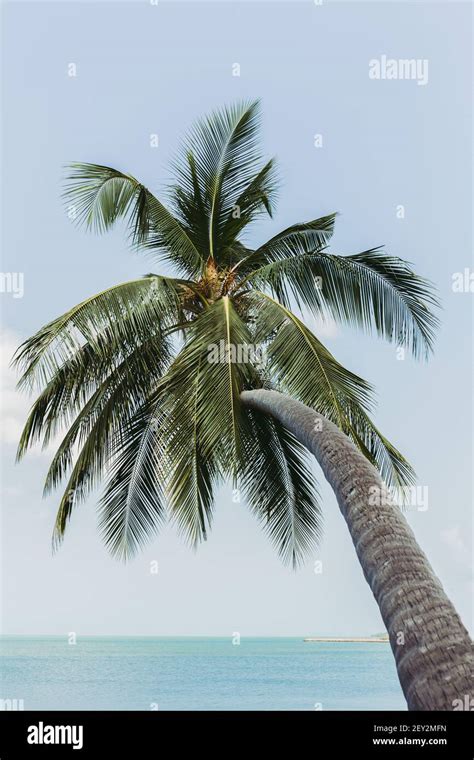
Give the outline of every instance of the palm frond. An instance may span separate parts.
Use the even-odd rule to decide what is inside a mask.
[[[381,434],[364,409],[345,398],[340,398],[340,403],[344,413],[344,431],[353,441],[367,458],[379,471],[388,488],[401,489],[416,483],[416,473],[412,467],[405,458],[390,441]]]
[[[263,168],[258,168],[261,158],[257,148],[259,120],[259,101],[245,102],[216,111],[196,125],[189,135],[182,148],[182,157],[175,160],[174,169],[178,183],[173,192],[173,204],[203,245],[202,219],[206,219],[207,235],[206,254],[218,262],[222,249],[230,244],[235,237],[236,226],[229,224],[229,219],[240,200],[244,213],[241,222],[250,221],[253,212],[262,207],[270,209],[275,188],[272,162],[267,163]]]
[[[200,445],[204,456],[210,458],[218,454],[223,468],[232,469],[240,439],[240,392],[251,376],[253,371],[250,363],[239,361],[235,353],[239,346],[250,345],[250,332],[238,314],[228,297],[224,297],[209,306],[193,323],[188,332],[189,338],[163,379],[163,385],[168,395],[172,395],[181,405],[187,406],[190,417],[196,419],[200,434]],[[188,392],[190,378],[200,377],[196,390],[197,396]]]
[[[292,299],[300,309],[306,307],[316,314],[328,314],[336,321],[356,326],[370,333],[374,331],[381,337],[411,350],[415,357],[426,356],[432,349],[438,320],[432,309],[439,305],[432,285],[427,280],[416,275],[407,263],[395,257],[386,255],[379,249],[374,249],[351,256],[340,256],[325,252],[293,254],[292,250],[287,250],[287,256],[265,265],[252,272],[244,281],[249,286],[260,288],[268,287],[278,300],[288,308],[292,307]]]
[[[278,387],[315,409],[339,426],[354,442],[362,452],[380,472],[387,484],[392,487],[406,486],[414,483],[415,473],[404,457],[376,428],[367,413],[367,409],[373,406],[373,390],[369,384],[340,365],[304,324],[284,307],[267,297],[267,304],[260,307],[256,326],[257,338],[265,339],[266,334],[270,336],[267,348],[269,373]]]
[[[77,457],[58,508],[53,535],[53,547],[57,547],[63,539],[67,524],[76,505],[84,501],[91,491],[98,486],[104,474],[111,453],[109,444],[111,430],[116,417],[116,409],[111,398],[104,408],[95,420],[83,445]]]
[[[160,430],[162,415],[159,404],[155,399],[150,399],[135,415],[122,438],[114,449],[114,459],[104,493],[99,503],[99,527],[104,540],[111,553],[119,559],[125,560],[131,557],[158,529],[165,521],[167,513],[164,486],[166,471],[166,460]]]
[[[245,275],[244,282],[248,279],[258,280],[262,273],[263,268],[270,264],[305,254],[316,252],[326,247],[333,234],[336,214],[335,213],[306,222],[294,224],[280,232],[254,251],[251,255],[237,266],[240,275]]]
[[[76,163],[71,165],[71,173],[68,177],[64,198],[70,210],[70,215],[78,224],[82,224],[98,233],[102,233],[111,228],[119,218],[125,218],[128,226],[133,244],[139,247],[162,253],[162,257],[176,265],[179,270],[193,276],[202,269],[203,259],[200,252],[188,231],[162,202],[156,198],[148,189],[132,176],[107,166],[85,163]]]
[[[322,288],[312,270],[312,265],[315,258],[312,254],[301,254],[295,256],[291,255],[260,267],[255,270],[242,280],[239,285],[241,290],[245,287],[260,290],[269,290],[273,297],[291,311],[295,306],[301,311],[306,307],[314,314],[321,316],[327,311]]]
[[[171,278],[152,276],[115,286],[87,299],[46,325],[18,348],[13,361],[14,365],[24,370],[18,387],[45,386],[51,378],[88,343],[96,361],[106,361],[112,357],[121,357],[131,348],[135,348],[145,339],[179,320],[181,285]]]
[[[63,197],[68,207],[69,217],[79,225],[83,224],[97,233],[104,233],[120,218],[127,217],[135,237],[143,238],[148,231],[145,209],[147,189],[132,176],[111,167],[89,163],[73,163],[68,166],[70,172],[66,177],[66,183]]]
[[[433,343],[439,321],[431,309],[439,306],[434,287],[429,281],[417,275],[406,261],[386,254],[379,247],[349,256],[339,256],[322,252],[311,267],[313,275],[321,276],[324,299],[334,319],[362,328],[370,333],[374,329],[379,336],[410,349],[415,357],[427,356],[433,350]]]
[[[307,453],[290,432],[279,423],[256,411],[247,410],[250,422],[249,433],[245,441],[241,480],[243,491],[250,508],[257,516],[284,562],[290,564],[295,568],[305,560],[321,539],[321,518],[320,499],[316,482],[309,465]]]
[[[202,378],[201,368],[202,358],[193,377],[188,379],[187,387],[183,387],[181,397],[176,393],[166,395],[168,427],[163,433],[166,439],[168,459],[170,465],[167,483],[167,495],[171,516],[177,525],[180,532],[194,547],[206,538],[211,525],[213,513],[213,490],[221,478],[215,452],[204,453],[201,440],[201,428],[198,418]]]
[[[236,240],[239,234],[261,213],[266,213],[271,217],[273,216],[275,200],[278,188],[275,160],[271,159],[264,166],[251,180],[238,196],[234,199],[226,220],[222,224],[222,231],[220,237],[220,248],[224,247],[231,242]]]
[[[372,389],[369,383],[343,367],[320,342],[303,322],[296,317],[293,313],[266,294],[256,291],[249,295],[249,300],[255,300],[259,307],[256,334],[258,340],[265,341],[268,360],[268,370],[278,387],[294,396],[343,428],[344,424],[344,412],[339,400],[341,396],[364,408],[372,405]]]
[[[137,349],[106,377],[88,399],[67,398],[63,405],[52,404],[54,413],[46,414],[44,420],[40,419],[37,428],[40,432],[44,427],[44,446],[61,423],[67,424],[75,410],[77,415],[70,425],[52,461],[45,480],[45,494],[57,486],[73,463],[74,447],[83,445],[94,430],[102,433],[101,445],[110,448],[111,441],[123,431],[131,418],[154,390],[168,363],[171,355],[171,348],[166,338],[153,337]]]

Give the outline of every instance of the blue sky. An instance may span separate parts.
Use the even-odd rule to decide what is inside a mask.
[[[382,629],[379,613],[361,571],[345,525],[329,487],[321,479],[325,524],[322,546],[297,574],[283,567],[244,504],[233,504],[228,488],[218,493],[215,527],[207,543],[195,553],[183,546],[170,527],[126,568],[109,557],[97,534],[93,499],[76,511],[60,553],[51,557],[50,538],[57,500],[40,498],[49,456],[36,452],[14,466],[14,444],[31,400],[16,395],[8,362],[13,346],[89,294],[149,271],[151,260],[129,253],[121,227],[104,237],[91,236],[71,225],[60,199],[63,165],[73,160],[103,163],[130,172],[159,195],[169,178],[168,167],[182,134],[198,116],[236,99],[261,97],[263,113],[262,145],[266,154],[278,156],[282,185],[276,217],[255,227],[249,242],[258,244],[282,227],[335,211],[340,212],[332,247],[337,253],[352,253],[384,243],[389,252],[412,261],[417,271],[435,282],[443,302],[442,323],[434,357],[426,364],[397,358],[395,347],[345,328],[325,329],[320,335],[342,363],[377,385],[379,402],[376,420],[383,431],[410,459],[429,495],[428,510],[410,509],[406,517],[467,625],[472,626],[472,294],[452,292],[452,275],[472,265],[471,207],[470,6],[464,3],[306,2],[183,3],[159,1],[157,6],[147,2],[8,2],[4,7],[4,86],[3,271],[24,273],[24,298],[1,293],[4,350],[2,356],[3,418],[2,517],[3,631],[11,633],[146,634],[298,635],[369,634]],[[369,79],[369,61],[384,55],[397,59],[412,58],[429,61],[429,81]],[[149,146],[152,134],[159,134],[159,148]],[[157,560],[159,574],[150,573],[150,563]],[[76,66],[76,77],[67,76],[70,63]],[[314,573],[314,562],[322,561],[322,573]],[[315,147],[314,135],[322,135],[322,147]]]

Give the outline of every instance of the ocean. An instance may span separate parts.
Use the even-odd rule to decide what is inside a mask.
[[[305,643],[302,638],[241,638],[240,644],[233,644],[232,638],[156,637],[78,637],[76,644],[69,644],[67,637],[44,636],[40,637],[1,636],[0,700],[14,700],[26,710],[343,710],[407,710],[397,677],[390,645],[383,643]]]

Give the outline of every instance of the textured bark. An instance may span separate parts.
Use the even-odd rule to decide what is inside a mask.
[[[275,391],[259,390],[242,392],[242,402],[270,415],[282,423],[313,453],[335,493],[341,511],[346,521],[366,579],[375,597],[388,632],[401,686],[410,710],[448,710],[473,709],[473,646],[468,633],[421,549],[400,509],[391,502],[378,472],[359,451],[348,437],[329,421],[301,403]],[[378,504],[373,495],[378,493],[382,496]]]

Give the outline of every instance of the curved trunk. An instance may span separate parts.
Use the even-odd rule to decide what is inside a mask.
[[[402,689],[410,710],[453,710],[472,709],[473,646],[468,633],[434,573],[401,511],[391,502],[378,472],[359,451],[348,437],[332,423],[305,405],[276,391],[257,390],[243,392],[241,397],[244,403],[279,420],[313,453],[334,491],[347,524],[366,579],[375,597],[388,632]]]

